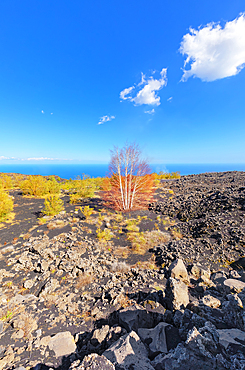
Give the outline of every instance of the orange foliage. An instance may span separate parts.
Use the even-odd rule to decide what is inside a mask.
[[[104,190],[103,198],[109,208],[111,208],[122,211],[142,209],[147,208],[149,203],[153,201],[154,191],[154,176],[150,174],[147,174],[143,176],[133,176],[130,181],[130,177],[128,174],[127,178],[124,176],[121,177],[121,183],[123,191],[127,188],[128,200],[128,205],[126,208],[125,205],[124,198],[121,191],[120,186],[120,182],[119,177],[116,173],[109,180],[109,185],[107,180],[107,191],[105,187]]]

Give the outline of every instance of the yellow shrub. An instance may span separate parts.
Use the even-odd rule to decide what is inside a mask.
[[[91,214],[92,214],[94,209],[89,207],[90,206],[83,206],[85,207],[80,207],[81,212],[83,213],[86,218],[89,218]]]
[[[108,240],[112,239],[113,235],[109,229],[104,229],[103,232],[100,228],[96,230],[97,237],[99,240],[110,241]]]
[[[0,179],[0,183],[4,189],[11,189],[13,186],[11,177],[5,174],[1,174]]]
[[[22,190],[24,195],[38,196],[42,196],[48,194],[49,190],[48,189],[48,181],[43,177],[39,175],[35,176],[37,175],[32,176],[32,175],[28,177],[28,179],[23,181],[20,185],[21,190]]]
[[[70,197],[70,202],[73,204],[77,203],[83,198],[89,198],[94,197],[95,193],[96,190],[100,188],[100,186],[101,180],[99,180],[91,178],[90,179],[88,175],[83,174],[83,179],[82,179],[78,176],[76,180],[71,180],[71,179],[67,181],[61,185],[61,188],[73,192]]]
[[[51,176],[48,181],[47,183],[48,191],[51,194],[59,194],[60,190],[60,186],[58,182],[56,181],[55,177]]]
[[[20,185],[24,179],[24,175],[20,174],[14,174],[13,177],[13,186],[19,188],[20,186]]]
[[[1,222],[5,221],[8,217],[8,216],[13,209],[13,201],[11,197],[9,196],[7,192],[5,192],[1,187],[0,190],[0,222]]]
[[[159,174],[155,174],[154,172],[155,178],[156,179],[179,179],[181,177],[180,172],[176,171],[178,172],[167,173],[167,172],[160,171]]]
[[[42,212],[46,215],[49,216],[53,216],[57,214],[63,210],[64,209],[64,205],[62,200],[60,199],[58,195],[49,195],[45,200],[44,204],[45,206]]]
[[[79,202],[80,198],[79,194],[78,194],[74,193],[76,194],[71,194],[70,197],[70,203],[73,204],[77,204]]]
[[[78,182],[77,195],[78,193],[81,198],[89,198],[94,197],[95,189],[96,191],[97,187],[93,180],[93,179],[88,178],[86,179],[80,180],[79,184]]]

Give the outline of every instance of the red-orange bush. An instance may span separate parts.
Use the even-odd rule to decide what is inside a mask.
[[[104,184],[104,199],[107,205],[117,210],[125,211],[129,210],[146,208],[149,202],[153,201],[154,189],[154,176],[150,172],[150,168],[146,161],[140,159],[141,152],[136,144],[131,145],[127,145],[122,149],[114,148],[114,151],[111,151],[111,160],[109,166],[110,178]]]

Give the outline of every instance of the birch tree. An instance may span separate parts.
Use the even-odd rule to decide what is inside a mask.
[[[154,189],[154,179],[149,166],[145,160],[141,159],[141,152],[138,145],[134,143],[130,145],[126,144],[124,148],[120,149],[114,146],[114,150],[111,150],[111,159],[109,165],[109,182],[110,188],[108,191],[108,179],[106,183],[107,188],[104,194],[104,200],[114,208],[118,210],[128,211],[127,210],[144,208],[152,201]]]

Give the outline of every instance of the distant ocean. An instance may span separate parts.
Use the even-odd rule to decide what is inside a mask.
[[[30,175],[44,175],[42,176],[56,175],[65,179],[74,179],[78,176],[85,174],[91,177],[105,177],[108,171],[108,164],[4,164],[0,165],[0,172],[7,173],[18,173]],[[209,172],[241,171],[245,171],[245,164],[150,164],[152,172],[174,172],[179,171],[181,175],[199,174]]]

